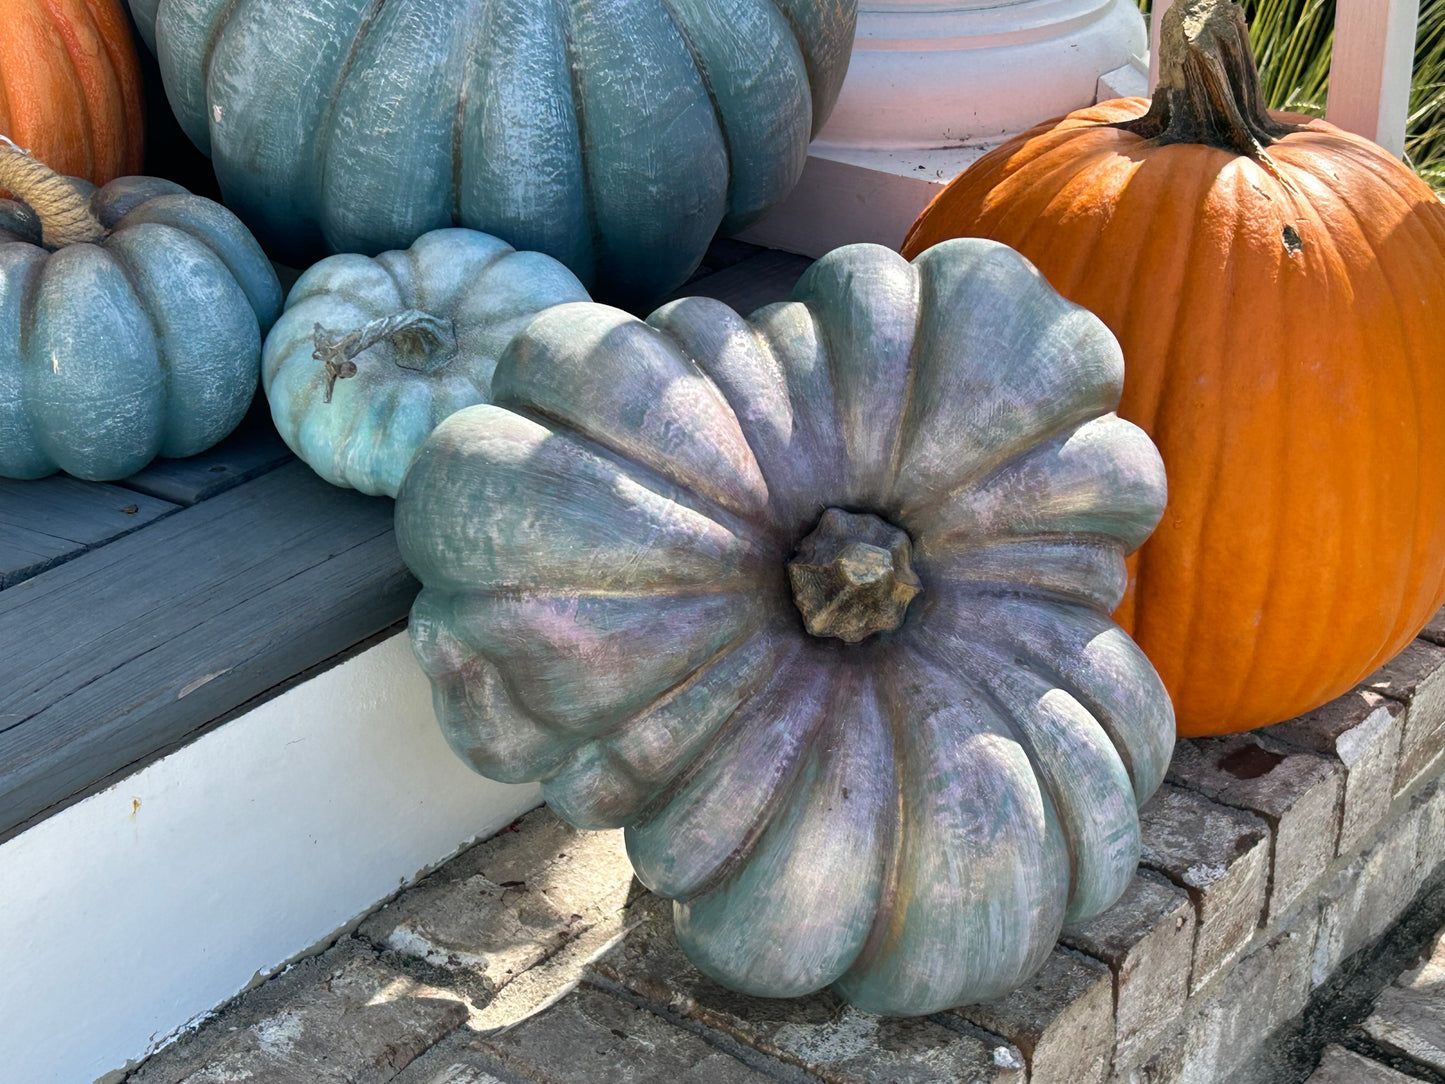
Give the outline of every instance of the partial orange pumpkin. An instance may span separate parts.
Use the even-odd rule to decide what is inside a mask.
[[[1116,618],[1148,653],[1173,697],[1181,735],[1236,732],[1288,719],[1344,693],[1407,644],[1445,600],[1445,208],[1417,176],[1377,145],[1320,121],[1266,112],[1240,9],[1221,0],[1191,0],[1171,7],[1164,29],[1160,88],[1153,101],[1116,99],[1041,125],[985,156],[947,187],[915,222],[902,251],[909,257],[946,238],[978,235],[1020,249],[1064,296],[1098,313],[1122,343],[1127,372],[1120,414],[1150,432],[1165,459],[1170,491],[1164,521],[1130,563],[1130,589]]]
[[[119,0],[4,0],[4,14],[0,21],[0,132],[56,171],[103,184],[119,176],[138,174],[142,168],[143,146],[142,78],[128,22]]]

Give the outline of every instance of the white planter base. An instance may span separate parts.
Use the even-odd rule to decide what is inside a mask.
[[[180,1029],[289,961],[332,939],[401,887],[540,802],[537,787],[494,784],[472,773],[447,747],[432,714],[430,691],[403,634],[379,644],[0,845],[0,957],[13,981],[0,983],[0,1079],[35,1084],[90,1082],[146,1055]]]
[[[870,242],[898,248],[914,219],[943,185],[988,149],[1041,121],[1108,97],[1145,93],[1147,33],[1133,0],[861,0],[859,30],[848,75],[835,110],[813,146],[802,178],[792,196],[762,221],[739,235],[741,240],[816,257],[845,243]]]

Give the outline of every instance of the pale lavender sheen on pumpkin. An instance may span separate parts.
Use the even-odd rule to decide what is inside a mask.
[[[540,779],[552,807],[580,827],[625,826],[633,866],[646,885],[674,898],[678,939],[694,961],[716,979],[749,994],[790,997],[830,985],[861,1009],[909,1016],[1004,994],[1041,966],[1065,923],[1110,906],[1134,874],[1140,847],[1137,808],[1159,785],[1173,745],[1173,709],[1147,658],[1109,618],[1125,587],[1124,557],[1150,534],[1165,507],[1164,467],[1147,435],[1115,416],[1124,370],[1118,346],[1097,318],[1060,298],[1019,254],[989,241],[957,240],[932,248],[910,265],[889,249],[854,245],[819,260],[787,302],[743,318],[715,300],[682,299],[641,322],[603,305],[564,305],[536,317],[497,364],[493,405],[466,409],[442,424],[418,453],[398,495],[397,532],[403,555],[424,584],[410,628],[447,740],[479,772],[508,780]],[[786,562],[828,507],[872,514],[909,533],[920,590],[900,626],[854,645],[808,635],[790,593]]]
[[[851,53],[857,0],[388,0],[241,0],[129,0],[140,31],[158,58],[170,103],[191,141],[212,157],[225,198],[274,253],[294,263],[322,250],[372,253],[403,246],[425,231],[453,224],[481,230],[560,259],[603,297],[650,301],[685,281],[719,228],[735,232],[779,202],[800,176],[808,144],[834,105]]]
[[[518,252],[495,237],[465,229],[442,229],[423,235],[406,251],[388,252],[374,259],[352,254],[333,256],[311,267],[293,286],[283,314],[266,340],[262,360],[262,381],[278,431],[295,453],[330,483],[375,495],[394,496],[413,454],[437,423],[460,408],[489,401],[492,370],[508,342],[537,312],[552,305],[585,300],[588,295],[574,275],[556,260],[536,252]],[[438,368],[423,372],[390,341],[380,342],[356,356],[357,375],[337,381],[327,403],[324,364],[313,357],[316,323],[339,335],[408,310],[420,310],[443,321],[455,335],[455,352],[437,358]]]
[[[99,244],[75,244],[50,253],[42,247],[38,220],[18,202],[0,199],[0,477],[36,478],[61,470],[87,480],[115,480],[133,474],[157,456],[182,457],[197,454],[226,437],[242,419],[255,391],[262,338],[278,315],[282,296],[273,268],[243,226],[224,208],[162,179],[122,177],[98,190],[87,184],[78,186],[108,234]]]

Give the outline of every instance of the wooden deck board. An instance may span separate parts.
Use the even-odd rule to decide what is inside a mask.
[[[417,588],[397,553],[391,527],[392,503],[331,487],[297,464],[286,466],[0,594],[0,639],[10,653],[0,679],[0,836],[55,804],[84,793],[116,771],[174,746],[256,695],[403,619]]]
[[[134,531],[177,510],[176,504],[111,485],[85,482],[61,474],[30,481],[0,479],[0,589],[16,584],[86,551]]]
[[[0,840],[154,759],[403,622],[417,588],[395,549],[391,502],[328,486],[292,457],[272,428],[265,402],[258,402],[235,435],[210,452],[188,460],[160,461],[116,485],[85,483],[61,476],[39,482],[0,482],[0,637],[6,663],[0,667]],[[710,269],[677,293],[716,297],[743,313],[788,297],[810,260],[739,243],[715,244],[705,264]]]
[[[187,459],[159,459],[118,485],[132,490],[181,505],[191,506],[259,476],[284,464],[294,457],[271,425],[268,416],[257,417],[253,414],[237,432],[209,451]]]
[[[796,283],[813,261],[806,257],[774,250],[765,250],[711,274],[697,278],[678,290],[672,297],[701,296],[711,297],[724,302],[744,316],[765,305],[788,299]]]

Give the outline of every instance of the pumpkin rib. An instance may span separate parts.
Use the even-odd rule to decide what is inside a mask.
[[[1170,441],[1169,433],[1160,431],[1160,406],[1175,394],[1180,375],[1179,366],[1165,363],[1152,368],[1145,374],[1154,377],[1154,387],[1140,391],[1137,378],[1132,385],[1127,378],[1120,414],[1151,433],[1168,465]],[[1124,626],[1146,650],[1154,635],[1153,627],[1161,610],[1156,606],[1144,605],[1155,577],[1150,575],[1157,558],[1162,560],[1163,550],[1161,546],[1141,549],[1136,558],[1134,594],[1143,613]],[[1182,326],[1191,312],[1185,300],[1198,294],[1192,285],[1198,273],[1198,262],[1192,258],[1179,261],[1180,275],[1178,283],[1156,283],[1161,296],[1175,299],[1175,304],[1168,319],[1167,343],[1177,343],[1182,335]],[[1197,248],[1200,217],[1212,184],[1202,176],[1205,171],[1187,172],[1193,182],[1190,202],[1193,212],[1178,216],[1185,224],[1182,236],[1172,239],[1178,250],[1192,255]],[[1150,193],[1157,199],[1165,199],[1174,170],[1162,171],[1162,176],[1149,178],[1157,184]],[[1165,520],[1155,538],[1168,538],[1177,520],[1166,507]],[[1168,481],[1171,501],[1183,488],[1172,470]],[[1179,607],[1167,611],[1172,622],[1180,622]],[[1178,677],[1171,674],[1165,677],[1166,685]]]
[[[129,153],[120,156],[114,167],[115,174],[121,176],[138,174],[143,167],[145,142],[144,87],[128,21],[118,8],[95,7],[88,3],[88,8],[118,87],[115,103],[119,108]]]
[[[1436,231],[1434,260],[1416,260],[1418,267],[1397,269],[1393,260],[1386,261],[1383,248],[1362,230],[1362,240],[1389,284],[1387,295],[1396,315],[1393,326],[1399,330],[1402,347],[1419,336],[1411,333],[1416,324],[1402,306],[1401,299],[1405,291],[1397,288],[1397,283],[1411,281],[1438,271],[1445,262],[1445,245],[1439,235],[1445,232],[1444,226]],[[1404,375],[1409,384],[1409,401],[1414,410],[1416,424],[1413,432],[1422,445],[1413,457],[1415,482],[1414,516],[1408,570],[1410,579],[1427,574],[1429,563],[1419,558],[1425,548],[1420,510],[1424,507],[1423,476],[1417,467],[1426,454],[1421,435],[1435,432],[1439,420],[1425,415],[1421,390],[1421,371],[1407,364]],[[1419,598],[1426,593],[1408,583],[1393,609],[1397,617],[1376,660],[1382,662],[1409,639],[1423,622],[1428,620],[1435,608],[1415,606],[1415,616],[1410,617],[1409,597]],[[1392,186],[1387,186],[1381,201],[1392,201],[1399,210],[1398,220],[1411,220],[1418,205]],[[1438,601],[1445,588],[1445,565],[1436,564],[1435,590],[1427,595]],[[1346,189],[1343,201],[1354,219],[1364,222]],[[1365,154],[1366,168],[1378,176],[1372,154]],[[1419,352],[1404,350],[1403,357],[1420,356]],[[1434,201],[1433,193],[1425,193],[1423,198]]]
[[[1374,537],[1364,537],[1364,532],[1349,532],[1338,560],[1328,566],[1339,570],[1333,583],[1320,586],[1329,601],[1324,615],[1325,627],[1339,629],[1349,615],[1346,603],[1353,591],[1353,584],[1373,578],[1374,557],[1379,546],[1390,546],[1392,533],[1384,509],[1379,506],[1379,494],[1368,481],[1383,471],[1379,425],[1369,427],[1374,439],[1360,441],[1339,464],[1323,464],[1324,469],[1344,469],[1342,492],[1350,496],[1341,500],[1342,520],[1358,515]],[[1309,218],[1314,236],[1309,243],[1319,247],[1332,281],[1340,291],[1355,292],[1338,227],[1330,226],[1316,196],[1312,200],[1295,195],[1295,211]],[[1341,645],[1350,641],[1340,637],[1315,642],[1309,654],[1291,669],[1290,697],[1297,702],[1318,701],[1320,681],[1311,674],[1340,672],[1348,666],[1348,656],[1341,657]],[[1389,382],[1369,381],[1364,390],[1371,400],[1369,416],[1376,417],[1389,410],[1396,395]],[[1364,356],[1373,349],[1361,329],[1347,321],[1345,327],[1334,329],[1334,335],[1348,335],[1353,356]],[[1299,312],[1313,318],[1313,298],[1298,297]],[[1346,226],[1354,242],[1369,250],[1364,237],[1350,224]],[[1331,695],[1344,692],[1353,682],[1336,681]],[[1309,283],[1305,280],[1291,280],[1299,293]],[[1353,297],[1338,297],[1337,305],[1353,305]],[[1351,509],[1362,493],[1368,506]],[[1252,659],[1249,672],[1259,669]],[[1282,554],[1276,554],[1276,563],[1282,561]]]
[[[1233,242],[1226,258],[1229,271],[1221,293],[1229,297],[1233,319],[1225,329],[1226,343],[1240,336],[1249,342],[1226,345],[1220,356],[1230,360],[1247,357],[1250,348],[1277,355],[1283,352],[1281,331],[1285,322],[1265,320],[1256,312],[1289,274],[1288,257],[1280,257],[1277,244],[1272,274],[1259,266],[1260,255],[1249,236],[1248,226],[1258,212],[1237,195],[1230,195],[1236,210],[1236,224],[1232,232]],[[1250,503],[1258,512],[1252,526],[1263,523],[1264,542],[1256,549],[1262,556],[1254,593],[1257,622],[1247,630],[1249,662],[1219,712],[1223,718],[1238,718],[1241,702],[1253,697],[1253,681],[1263,657],[1256,649],[1259,640],[1268,634],[1264,622],[1272,620],[1272,603],[1278,596],[1275,588],[1285,561],[1284,546],[1291,533],[1289,525],[1302,519],[1291,498],[1299,489],[1281,485],[1282,491],[1267,489],[1251,490]],[[1279,372],[1276,385],[1253,397],[1255,411],[1269,411],[1267,427],[1273,436],[1274,469],[1262,471],[1252,484],[1259,487],[1284,477],[1296,436],[1300,412],[1294,410],[1296,371]],[[1269,281],[1237,286],[1242,273],[1263,271]],[[1221,457],[1209,492],[1218,493],[1225,459]],[[1234,178],[1236,190],[1246,183],[1242,175],[1248,167],[1242,161]],[[1282,185],[1282,199],[1293,200],[1291,188]],[[1232,374],[1221,383],[1227,387],[1240,383]],[[1240,584],[1241,596],[1250,585]]]
[[[759,531],[763,525],[746,520],[722,507],[684,482],[673,480],[645,463],[626,456],[588,434],[573,428],[567,420],[531,405],[507,404],[506,410],[555,430],[561,429],[566,436],[589,452],[621,469],[659,496],[710,520],[736,537],[757,555],[776,549],[779,540]],[[667,494],[668,489],[676,490],[678,494],[689,499],[683,502]]]
[[[660,793],[654,804],[626,829],[627,850],[639,877],[650,888],[683,903],[704,894],[725,881],[744,862],[783,805],[817,735],[825,728],[838,693],[835,687],[804,709],[811,718],[782,748],[770,751],[769,767],[776,767],[768,789],[719,863],[698,871],[686,882],[659,887],[660,878],[648,876],[648,861],[638,851],[650,843],[655,832],[662,831],[658,843],[665,852],[680,842],[681,827],[726,790],[708,778],[716,767],[733,768],[736,764],[742,745],[756,751],[758,744],[744,739],[766,737],[752,732],[777,721],[767,708],[776,701],[810,700],[806,693],[817,693],[829,684],[831,665],[807,644],[799,641],[789,663],[779,662],[772,681],[738,708],[673,785]],[[811,666],[817,670],[810,680],[796,671]],[[691,799],[672,816],[666,816],[676,802]],[[750,776],[745,782],[752,789],[765,781]],[[698,794],[691,794],[706,781],[712,784]],[[728,808],[728,814],[740,811],[735,803]]]
[[[674,786],[689,764],[695,762],[750,697],[762,689],[777,666],[774,653],[789,651],[776,626],[764,625],[743,637],[645,708],[617,724],[591,744],[579,745],[542,784],[548,804],[576,825],[605,829],[621,828],[659,803],[663,791]],[[709,703],[690,711],[691,696],[705,684],[718,680],[720,670],[723,678],[737,677],[744,683],[735,702],[713,717],[708,712]],[[591,797],[601,780],[620,775],[635,793],[599,811],[599,802]],[[670,716],[676,724],[685,713],[687,724],[671,727],[661,736],[634,733],[655,725],[659,717]],[[730,668],[741,664],[741,674]],[[578,794],[588,795],[579,805]]]
[[[64,50],[68,61],[68,71],[74,74],[77,92],[73,114],[83,125],[84,132],[82,139],[86,156],[83,170],[75,175],[90,177],[97,174],[101,164],[97,161],[98,133],[94,111],[96,103],[91,100],[89,83],[84,73],[93,65],[80,49],[72,20],[89,17],[86,3],[77,2],[69,12],[62,12],[58,7],[60,0],[41,0],[41,9],[49,18],[49,31],[53,40],[59,43]]]

